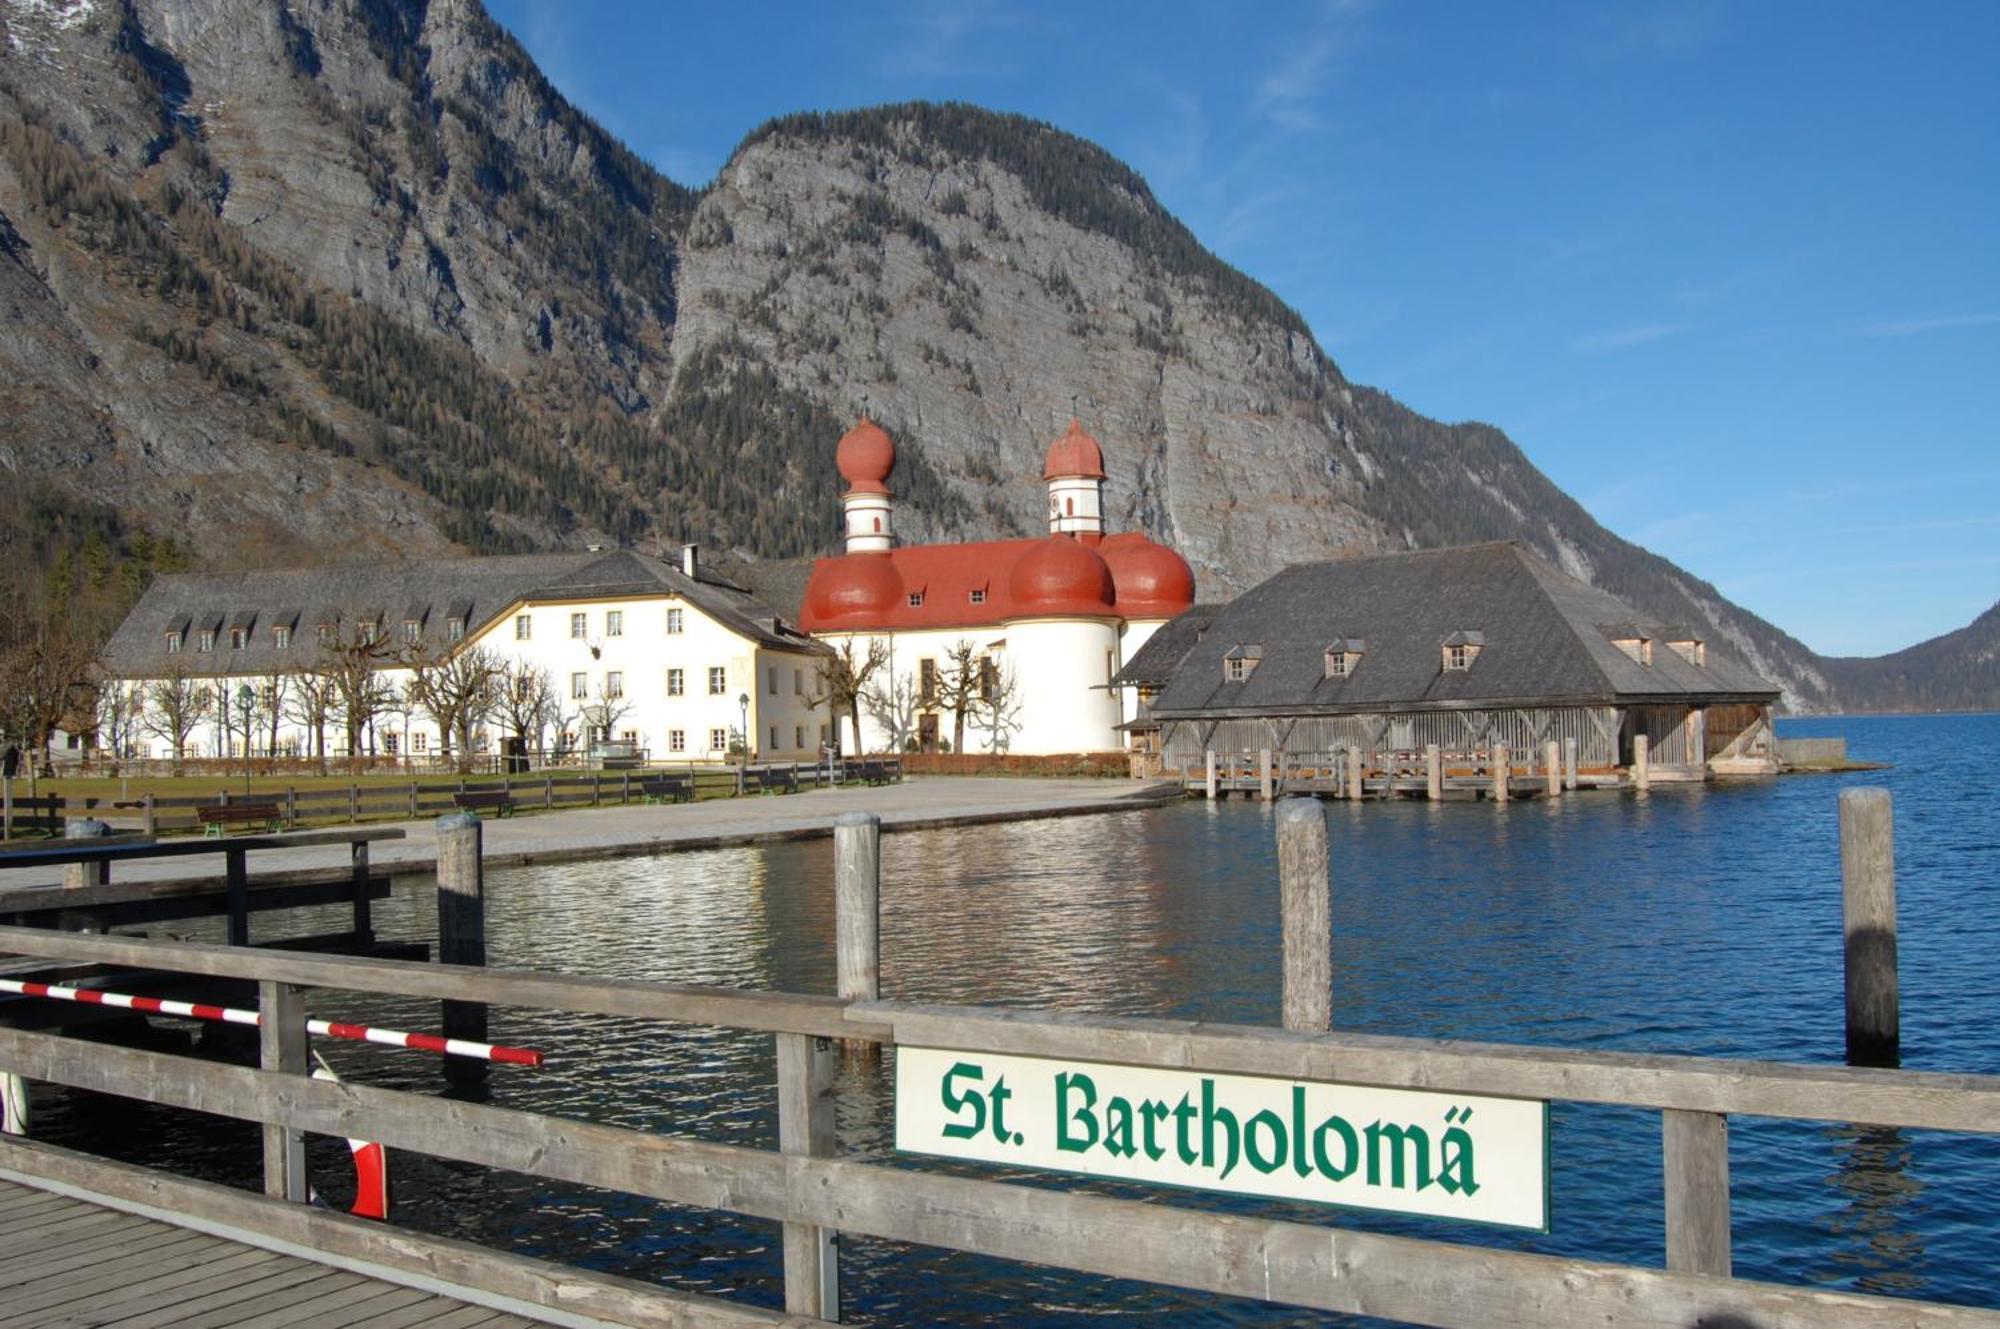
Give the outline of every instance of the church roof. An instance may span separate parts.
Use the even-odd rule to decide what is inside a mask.
[[[1231,714],[1349,713],[1449,707],[1776,699],[1778,687],[1709,644],[1695,662],[1666,646],[1672,640],[1694,640],[1683,627],[1649,624],[1642,613],[1608,593],[1567,576],[1515,543],[1492,544],[1297,565],[1285,569],[1224,607],[1184,654],[1154,704],[1153,715],[1162,719]],[[1604,630],[1606,625],[1638,632],[1658,644],[1647,664],[1629,657]],[[1331,643],[1365,643],[1360,660],[1343,676],[1327,677],[1325,655]],[[1442,669],[1442,650],[1449,643],[1478,648],[1466,670]],[[1225,678],[1224,657],[1255,651],[1258,663],[1238,682]]]

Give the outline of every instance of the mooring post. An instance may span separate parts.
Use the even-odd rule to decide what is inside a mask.
[[[1631,777],[1634,788],[1639,791],[1646,791],[1650,788],[1649,737],[1644,734],[1634,735],[1631,771]]]
[[[1258,768],[1259,796],[1262,801],[1269,802],[1273,797],[1272,753],[1270,748],[1260,748],[1258,754]]]
[[[1300,797],[1283,800],[1277,810],[1277,846],[1282,927],[1282,1022],[1287,1030],[1323,1033],[1331,1028],[1331,961],[1329,851],[1325,809],[1316,799]]]
[[[269,980],[259,982],[259,1027],[260,1066],[263,1071],[305,1076],[309,1073],[308,1041],[302,988]],[[267,1123],[262,1127],[264,1158],[264,1193],[274,1198],[303,1202],[309,1198],[306,1174],[303,1132],[280,1124]]]
[[[1427,744],[1425,751],[1426,769],[1426,793],[1429,800],[1434,803],[1442,801],[1444,790],[1442,751],[1439,744]]]
[[[225,851],[225,877],[228,945],[247,946],[250,942],[247,865],[247,853],[239,847]]]
[[[144,834],[149,837],[157,836],[157,813],[154,793],[149,792],[143,796],[143,820]]]
[[[1511,752],[1506,744],[1497,742],[1492,745],[1490,768],[1491,797],[1495,802],[1504,803],[1509,800],[1509,783],[1511,772]]]
[[[1667,1108],[1662,1112],[1667,1264],[1671,1272],[1727,1278],[1731,1273],[1731,1229],[1727,1117],[1720,1113]]]
[[[350,869],[352,888],[352,915],[353,931],[358,944],[368,945],[373,943],[371,900],[369,896],[370,854],[368,841],[356,841],[350,845],[351,860]]]
[[[1560,747],[1556,741],[1550,740],[1545,744],[1544,755],[1544,765],[1547,797],[1560,798],[1563,786]]]
[[[1205,797],[1211,801],[1216,800],[1218,788],[1218,770],[1217,755],[1213,749],[1207,749],[1205,753]]]
[[[1869,787],[1844,790],[1839,796],[1838,810],[1843,879],[1847,1058],[1852,1065],[1894,1067],[1900,1060],[1899,984],[1892,798],[1887,788]]]
[[[835,828],[835,894],[837,995],[845,1001],[873,1001],[880,997],[880,820],[875,814],[851,811],[838,817]],[[855,1039],[849,1043],[850,1050],[874,1050],[875,1044]]]
[[[1365,796],[1365,788],[1362,755],[1360,748],[1356,746],[1351,746],[1346,749],[1348,799],[1360,802]]]
[[[442,816],[435,822],[438,926],[438,960],[445,964],[483,966],[485,962],[483,863],[483,826],[477,814],[465,812]],[[442,1004],[442,1024],[445,1037],[487,1042],[487,1007],[482,1003],[446,1000]],[[458,1079],[469,1069],[475,1076],[484,1074],[486,1062],[447,1058],[447,1075]]]
[[[1570,737],[1563,740],[1564,754],[1564,789],[1575,790],[1578,786],[1578,743],[1576,738]]]
[[[830,1040],[797,1033],[780,1033],[776,1036],[780,1151],[788,1155],[831,1157],[835,1151],[835,1099],[836,1058]],[[783,1271],[787,1314],[839,1321],[837,1238],[832,1229],[801,1223],[783,1224]]]
[[[75,862],[65,866],[64,886],[67,890],[106,884],[108,876],[105,862]],[[65,823],[65,840],[86,841],[104,838],[111,834],[111,827],[105,822],[92,818],[81,818]]]

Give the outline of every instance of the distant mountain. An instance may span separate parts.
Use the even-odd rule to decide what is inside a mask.
[[[1075,409],[1106,443],[1112,520],[1174,544],[1194,563],[1207,599],[1239,591],[1284,562],[1509,537],[1663,618],[1697,627],[1782,685],[1795,706],[1825,709],[1873,686],[1867,662],[1829,662],[1680,569],[1604,530],[1490,426],[1439,424],[1343,377],[1280,298],[1209,254],[1127,165],[1051,126],[966,106],[917,104],[774,120],[748,137],[710,188],[696,194],[661,177],[567,103],[474,0],[0,0],[0,464],[38,489],[38,505],[106,508],[214,566],[381,551],[526,550],[594,542],[700,541],[766,560],[824,552],[836,543],[832,442],[862,403],[899,438],[903,530],[913,538],[1008,535],[1040,526],[1039,454]]]
[[[1855,712],[2000,710],[2000,603],[1996,603],[1968,626],[1889,655],[1870,658],[1836,657],[1823,659],[1822,666],[1841,707]]]

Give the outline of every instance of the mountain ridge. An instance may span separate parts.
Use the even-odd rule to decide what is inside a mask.
[[[1217,258],[1110,152],[1049,125],[953,103],[778,116],[749,133],[708,188],[690,191],[655,171],[560,96],[521,47],[472,0],[116,0],[0,0],[0,362],[8,367],[0,464],[126,511],[148,530],[204,533],[210,560],[316,559],[355,543],[409,553],[691,539],[770,558],[832,550],[838,512],[830,444],[863,402],[897,434],[902,528],[912,539],[1001,536],[1038,529],[1040,451],[1075,405],[1107,444],[1113,520],[1181,547],[1211,595],[1241,590],[1284,561],[1508,537],[1663,618],[1697,624],[1782,685],[1793,705],[1814,710],[1915,693],[1861,662],[1829,662],[1695,577],[1604,529],[1490,425],[1437,423],[1343,376],[1283,299]]]

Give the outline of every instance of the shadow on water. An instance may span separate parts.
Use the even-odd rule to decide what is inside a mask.
[[[1842,1206],[1823,1217],[1820,1224],[1839,1243],[1830,1254],[1824,1281],[1850,1283],[1861,1291],[1909,1296],[1921,1295],[1927,1281],[1920,1271],[1924,1263],[1925,1245],[1919,1226],[1926,1183],[1912,1174],[1913,1146],[1905,1132],[1889,1127],[1838,1125],[1823,1132],[1839,1165],[1827,1182],[1839,1196]]]

